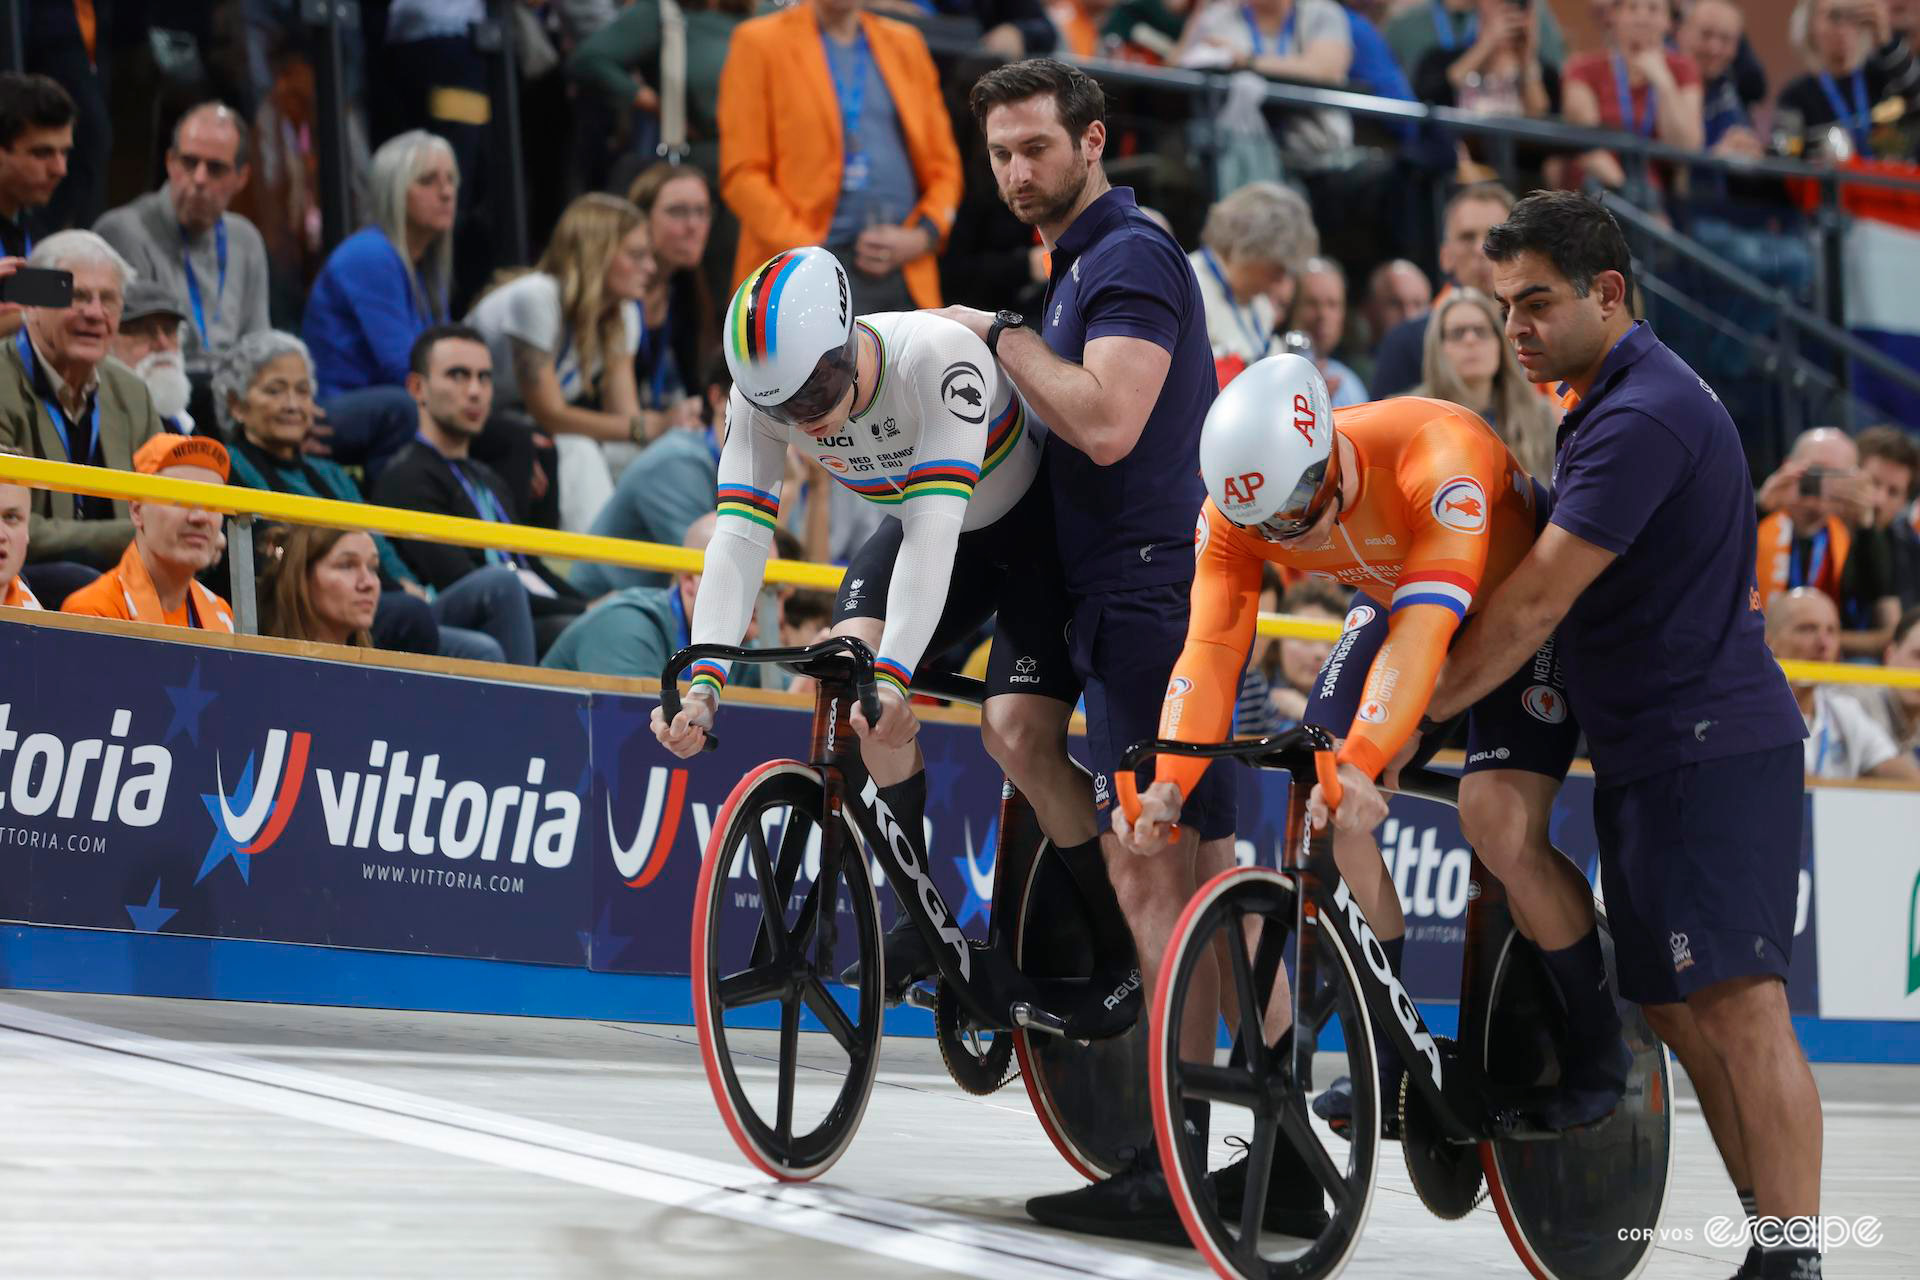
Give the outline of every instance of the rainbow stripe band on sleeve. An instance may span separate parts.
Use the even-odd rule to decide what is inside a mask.
[[[1393,595],[1390,613],[1398,613],[1401,609],[1418,604],[1433,604],[1447,609],[1463,619],[1472,603],[1476,581],[1466,575],[1444,570],[1421,570],[1403,575]]]
[[[904,699],[908,696],[908,690],[911,680],[911,671],[902,665],[887,658],[876,658],[875,663],[875,678],[892,686]]]
[[[727,677],[727,671],[724,665],[712,659],[700,659],[689,667],[691,688],[696,689],[703,687],[710,689],[716,696],[723,691]]]
[[[1024,409],[1020,397],[1014,393],[1003,411],[990,425],[985,447],[981,476],[989,475],[1012,451],[1024,432]]]
[[[981,474],[978,466],[956,459],[940,459],[917,463],[909,470],[903,490],[903,497],[908,500],[929,496],[948,496],[968,500]]]
[[[717,515],[738,517],[769,530],[774,529],[779,507],[778,499],[771,493],[740,484],[722,484],[717,487]]]

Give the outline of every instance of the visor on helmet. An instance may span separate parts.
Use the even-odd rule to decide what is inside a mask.
[[[835,407],[853,382],[856,370],[856,337],[851,334],[843,348],[823,354],[808,378],[797,391],[777,405],[757,405],[760,411],[784,425],[797,426],[819,419]]]
[[[1331,454],[1306,469],[1285,501],[1260,523],[1247,526],[1248,531],[1268,541],[1278,542],[1289,541],[1306,534],[1322,516],[1337,490],[1337,474]]]

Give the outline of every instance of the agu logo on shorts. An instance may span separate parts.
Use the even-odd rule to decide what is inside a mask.
[[[1549,724],[1563,723],[1568,715],[1564,696],[1560,691],[1546,685],[1532,685],[1523,693],[1522,700],[1525,710],[1536,719]]]
[[[1378,700],[1369,700],[1362,703],[1357,712],[1357,719],[1364,722],[1378,724],[1386,721],[1388,714],[1384,703]]]
[[[1473,477],[1462,475],[1447,479],[1439,486],[1432,501],[1432,512],[1439,523],[1456,532],[1475,534],[1484,531],[1487,526],[1487,501],[1481,485]]]
[[[1346,616],[1342,629],[1349,632],[1357,630],[1366,626],[1377,616],[1376,611],[1371,605],[1362,603],[1354,605]]]

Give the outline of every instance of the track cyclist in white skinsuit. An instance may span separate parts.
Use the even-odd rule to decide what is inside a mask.
[[[1065,647],[1065,593],[1055,561],[1048,486],[1039,478],[1042,430],[980,340],[956,322],[928,313],[882,313],[854,319],[844,269],[827,250],[811,246],[777,255],[748,276],[729,305],[722,341],[735,382],[718,472],[718,520],[696,599],[690,634],[695,645],[741,643],[770,551],[788,445],[797,446],[851,490],[892,514],[852,558],[836,602],[833,634],[857,637],[875,651],[881,716],[871,725],[857,705],[851,714],[876,795],[923,857],[926,776],[907,690],[917,664],[975,633],[988,618],[998,615],[982,725],[987,750],[1025,795],[1095,911],[1119,916],[1100,858],[1089,783],[1065,753],[1068,718],[1079,691]],[[652,726],[661,742],[682,758],[699,752],[713,723],[729,667],[706,659],[690,667],[691,689],[671,724],[656,707]],[[934,971],[925,943],[905,915],[887,937],[885,969],[891,996]]]

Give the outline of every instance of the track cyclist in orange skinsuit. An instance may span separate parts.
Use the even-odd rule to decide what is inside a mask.
[[[1197,558],[1188,636],[1163,705],[1162,737],[1215,742],[1230,735],[1234,702],[1255,630],[1262,567],[1271,563],[1334,579],[1358,591],[1339,640],[1312,691],[1305,719],[1341,739],[1337,760],[1345,797],[1331,816],[1317,787],[1310,803],[1316,821],[1333,818],[1336,861],[1397,970],[1404,950],[1404,920],[1397,892],[1371,833],[1388,811],[1375,781],[1419,729],[1424,760],[1446,736],[1422,718],[1454,635],[1524,556],[1549,515],[1547,497],[1480,417],[1454,404],[1411,396],[1332,410],[1325,381],[1309,361],[1291,354],[1269,357],[1244,372],[1215,400],[1204,425],[1199,455],[1209,495],[1196,528]],[[1541,952],[1568,1006],[1575,1061],[1538,1120],[1561,1129],[1597,1122],[1618,1104],[1630,1061],[1605,975],[1589,887],[1583,875],[1548,842],[1549,812],[1578,740],[1549,640],[1531,664],[1468,711],[1468,761],[1460,792],[1460,825],[1482,859],[1508,889],[1516,924]],[[1163,756],[1133,828],[1115,816],[1122,839],[1143,855],[1159,847],[1207,761]],[[1350,1092],[1338,1081],[1314,1105],[1338,1129],[1350,1108]],[[1400,1066],[1383,1051],[1383,1097],[1396,1097]]]

